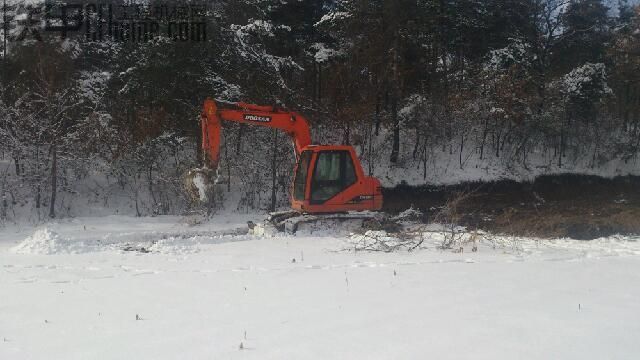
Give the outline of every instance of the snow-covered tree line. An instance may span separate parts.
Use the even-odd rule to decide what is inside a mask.
[[[138,214],[182,213],[190,207],[181,186],[184,171],[198,164],[198,114],[204,97],[278,105],[299,111],[311,119],[315,143],[352,143],[363,157],[365,170],[380,177],[388,187],[404,179],[414,184],[500,177],[526,178],[540,173],[570,171],[612,174],[636,170],[640,133],[640,9],[624,1],[612,5],[598,0],[329,0],[322,1],[254,0],[209,2],[205,12],[206,39],[183,41],[161,34],[145,41],[90,41],[82,31],[69,32],[64,39],[59,32],[44,31],[42,22],[25,21],[28,5],[15,0],[9,8],[3,51],[0,94],[0,217],[8,220],[27,215],[32,219],[81,214],[109,209]],[[277,206],[285,205],[292,165],[292,153],[286,138],[269,130],[226,124],[219,181],[230,206],[243,210],[270,208],[272,186],[276,186]],[[152,7],[163,2],[141,2]]]

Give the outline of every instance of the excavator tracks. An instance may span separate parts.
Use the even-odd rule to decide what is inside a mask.
[[[334,221],[343,222],[357,220],[362,220],[362,221],[381,218],[383,214],[369,211],[361,212],[352,212],[325,214],[305,214],[297,211],[289,210],[290,211],[275,212],[268,215],[263,224],[259,225],[255,224],[250,224],[250,232],[260,235],[270,232],[283,232],[291,234],[295,234],[299,229],[301,225],[306,224],[317,223],[327,221]]]

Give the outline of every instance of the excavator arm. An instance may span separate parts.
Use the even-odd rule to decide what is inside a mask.
[[[234,103],[218,101],[206,98],[201,116],[202,138],[202,146],[206,167],[215,171],[218,167],[220,151],[220,137],[222,126],[222,121],[229,121],[279,129],[286,133],[292,139],[297,159],[301,155],[302,149],[311,144],[311,137],[308,122],[302,115],[294,112],[280,110],[270,106],[261,106],[240,102]],[[225,108],[219,107],[218,104],[227,106]]]

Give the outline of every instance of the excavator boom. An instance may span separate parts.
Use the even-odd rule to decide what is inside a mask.
[[[202,148],[205,155],[206,166],[215,171],[218,167],[220,151],[220,138],[222,126],[221,121],[230,121],[279,129],[285,132],[291,139],[293,143],[297,159],[304,148],[311,143],[309,125],[304,117],[294,112],[282,111],[270,106],[261,106],[240,102],[236,103],[218,102],[229,105],[233,108],[219,108],[217,102],[208,98],[204,103],[201,119],[202,137]]]

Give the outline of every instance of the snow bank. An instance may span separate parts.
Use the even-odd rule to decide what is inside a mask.
[[[52,254],[58,252],[66,240],[59,236],[59,234],[46,227],[36,230],[34,233],[19,244],[11,249],[11,252],[23,254]]]
[[[70,221],[53,222],[35,230],[32,234],[24,233],[18,238],[26,236],[19,244],[8,248],[9,252],[16,254],[34,254],[47,255],[70,254],[85,254],[103,252],[145,253],[168,254],[191,254],[200,252],[205,246],[256,239],[246,235],[246,222],[242,224],[243,217],[234,218],[219,216],[216,221],[208,222],[195,226],[186,225],[181,217],[173,217],[139,218],[119,216],[99,218],[84,218]]]
[[[40,254],[44,255],[65,254],[85,254],[105,251],[174,254],[187,254],[201,252],[201,246],[249,240],[255,238],[239,234],[223,234],[214,232],[208,233],[177,233],[146,232],[142,233],[134,232],[112,233],[99,237],[85,238],[65,238],[49,228],[43,228],[37,230],[18,245],[9,250],[17,254]]]

